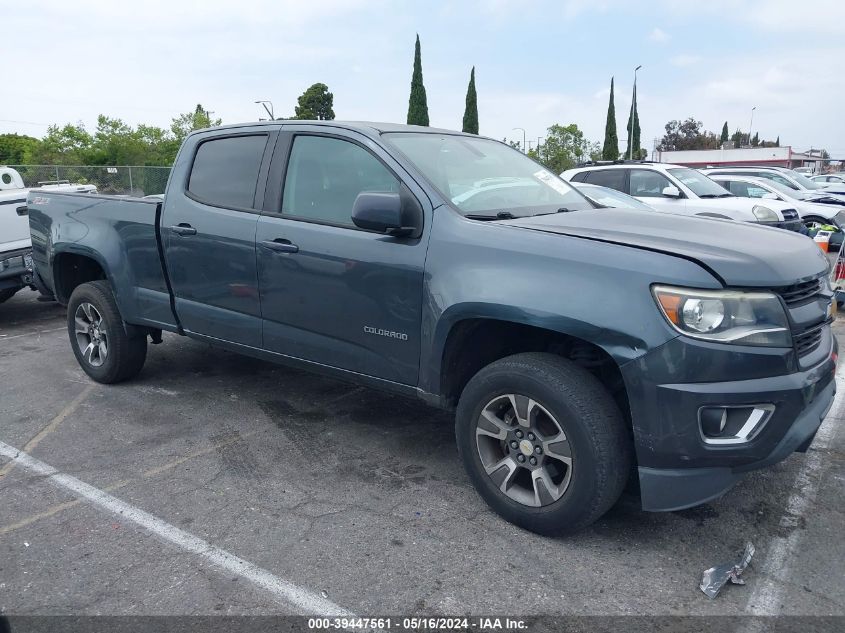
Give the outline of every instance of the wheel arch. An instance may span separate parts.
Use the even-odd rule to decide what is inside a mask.
[[[454,408],[466,384],[483,367],[504,357],[523,352],[546,352],[570,359],[592,372],[613,395],[626,417],[630,416],[626,389],[620,366],[645,352],[647,346],[640,339],[587,324],[583,324],[556,316],[504,309],[496,305],[497,314],[493,315],[481,310],[464,310],[450,318],[445,313],[435,333],[435,349],[423,386],[427,385],[426,391],[436,394],[440,405],[449,408]]]

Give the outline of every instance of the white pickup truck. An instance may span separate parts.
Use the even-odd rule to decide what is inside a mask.
[[[8,167],[0,166],[0,303],[10,299],[20,288],[29,287],[36,289],[37,283],[33,276],[29,222],[26,209],[26,196],[33,188],[26,188],[22,176],[15,170]],[[39,182],[37,188],[52,191],[63,191],[96,193],[96,187],[91,185],[72,184],[60,181],[47,183]]]

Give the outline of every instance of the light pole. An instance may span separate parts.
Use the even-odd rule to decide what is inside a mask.
[[[273,112],[273,106],[272,101],[266,100],[257,100],[253,103],[257,104],[261,104],[267,112],[271,120],[275,120]],[[267,103],[269,105],[269,109],[268,107]]]
[[[514,130],[518,130],[522,131],[523,137],[523,143],[522,145],[523,153],[526,153],[526,134],[525,129],[524,129],[520,127],[516,127],[512,129]]]
[[[749,128],[748,141],[748,146],[751,147],[751,143],[752,133],[753,123],[754,111],[756,110],[756,106],[753,106],[751,110],[751,115]]]
[[[633,160],[634,138],[634,130],[636,118],[636,89],[637,71],[642,68],[642,65],[638,65],[634,70],[633,98],[632,99],[631,126],[629,132],[629,160]]]

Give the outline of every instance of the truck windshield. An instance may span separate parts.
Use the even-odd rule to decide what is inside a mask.
[[[488,139],[436,133],[392,133],[384,135],[385,139],[406,156],[423,174],[462,214],[476,218],[497,218],[520,217],[550,213],[594,209],[593,205],[567,183],[520,152],[502,143]]]
[[[696,195],[701,198],[709,198],[732,197],[733,195],[724,188],[703,174],[695,170],[687,168],[670,168],[667,171],[680,181]]]

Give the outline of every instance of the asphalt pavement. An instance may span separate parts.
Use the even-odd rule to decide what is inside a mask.
[[[581,534],[557,539],[530,534],[496,517],[474,492],[457,459],[452,416],[414,401],[246,358],[171,334],[150,349],[146,366],[137,380],[110,387],[91,382],[78,366],[70,349],[61,305],[36,302],[34,292],[24,291],[0,307],[0,615],[278,614],[328,612],[378,615],[479,614],[653,615],[664,614],[845,615],[845,502],[844,369],[838,377],[839,395],[811,450],[766,470],[753,473],[720,500],[682,512],[655,514],[639,511],[636,497],[628,493],[607,515]],[[745,586],[730,585],[712,602],[697,588],[703,569],[736,559],[750,540],[757,548]],[[845,329],[840,319],[834,327],[842,348]]]

